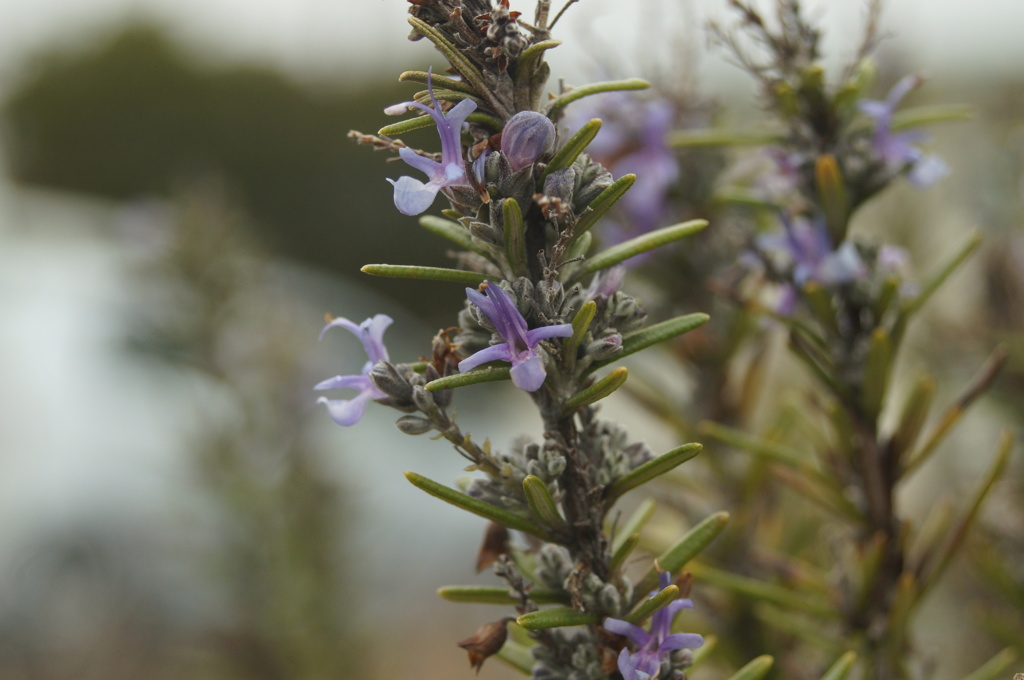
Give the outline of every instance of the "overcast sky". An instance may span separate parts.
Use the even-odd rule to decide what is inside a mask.
[[[425,59],[426,47],[405,42],[406,0],[32,0],[0,0],[0,78],[7,82],[35,46],[59,40],[72,43],[127,16],[160,18],[195,46],[233,58],[257,58],[301,73],[326,74],[345,68],[356,74],[368,71],[367,59],[385,59],[389,65]],[[1017,71],[1024,56],[1024,0],[888,0],[884,25],[898,38],[890,43],[909,53],[915,67],[929,73],[975,66]],[[567,14],[557,36],[567,42],[553,58],[557,73],[577,77],[583,58],[571,40],[591,33],[609,42],[622,41],[629,52],[636,52],[634,36],[642,14],[656,26],[664,26],[665,7],[678,15],[683,5],[700,26],[708,17],[721,16],[726,0],[580,0]],[[863,12],[864,0],[807,0],[806,5],[822,13],[832,51],[839,53],[856,38]],[[513,7],[532,15],[533,0],[512,0]],[[717,73],[713,57],[705,68]],[[704,42],[698,30],[695,39]]]

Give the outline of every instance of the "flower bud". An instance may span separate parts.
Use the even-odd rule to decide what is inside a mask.
[[[418,435],[427,433],[433,429],[431,422],[429,420],[416,416],[408,415],[397,418],[396,425],[399,430],[408,435]]]
[[[506,124],[502,133],[501,150],[508,160],[514,172],[535,162],[553,148],[556,132],[554,125],[548,117],[538,112],[525,111],[513,115]]]

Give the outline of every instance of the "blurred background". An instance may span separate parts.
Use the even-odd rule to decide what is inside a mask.
[[[359,344],[340,331],[316,342],[326,312],[358,320],[383,312],[397,320],[387,339],[392,358],[409,361],[426,352],[433,332],[450,324],[463,296],[458,287],[373,280],[357,272],[369,262],[444,264],[444,247],[395,210],[386,178],[400,173],[384,156],[346,140],[350,128],[374,133],[383,123],[382,109],[412,94],[396,74],[440,62],[426,43],[409,43],[403,0],[39,0],[29,3],[0,0],[0,458],[0,678],[221,678],[270,679],[470,677],[464,654],[454,643],[500,613],[440,602],[432,591],[442,584],[490,582],[472,569],[484,524],[411,489],[401,475],[408,468],[449,483],[462,472],[459,461],[444,444],[401,436],[389,410],[371,408],[357,428],[339,429],[316,404],[312,384],[362,365]],[[885,68],[929,74],[924,98],[977,106],[975,121],[936,129],[935,145],[954,171],[937,189],[924,194],[896,190],[875,213],[887,219],[857,227],[905,245],[926,270],[978,228],[987,241],[928,321],[944,342],[918,342],[918,360],[941,364],[952,355],[980,358],[945,364],[945,377],[962,384],[995,341],[1010,339],[1011,365],[1001,390],[974,421],[987,452],[1000,424],[1022,422],[1024,243],[1022,233],[1024,4],[1015,1],[891,0],[883,17],[891,35],[879,55]],[[681,44],[690,57],[700,94],[724,105],[723,123],[757,120],[758,111],[748,78],[705,47],[702,24],[723,14],[724,0],[626,2],[579,0],[558,28],[565,45],[551,53],[553,75],[577,84],[592,78],[591,56],[580,44],[608,46],[637,74]],[[459,408],[464,428],[503,444],[535,423],[521,394],[517,418],[487,405],[508,386],[483,386]],[[816,2],[836,63],[848,54],[860,33],[861,0]],[[611,401],[610,412],[637,422],[630,403]],[[482,677],[513,677],[491,661]],[[964,464],[950,457],[945,474],[954,479]],[[431,133],[414,133],[423,147],[434,148]],[[966,458],[973,475],[985,463]]]

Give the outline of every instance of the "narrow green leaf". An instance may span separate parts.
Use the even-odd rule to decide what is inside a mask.
[[[776,213],[783,208],[777,201],[772,201],[747,190],[735,188],[728,188],[717,191],[714,195],[713,200],[718,204],[747,208],[754,210]]]
[[[695,313],[675,318],[623,335],[622,350],[609,359],[594,364],[591,370],[598,368],[659,343],[669,340],[701,326],[709,320],[709,316],[702,313]]]
[[[613,553],[617,553],[622,549],[622,545],[627,541],[631,540],[632,536],[638,534],[653,514],[657,504],[653,499],[648,498],[643,500],[621,527],[616,527],[612,548]]]
[[[411,483],[429,494],[467,511],[510,528],[529,533],[549,542],[555,542],[552,538],[544,529],[537,525],[533,521],[486,502],[467,495],[413,472],[406,472],[405,476]]]
[[[609,572],[614,574],[619,570],[629,556],[639,543],[640,539],[640,533],[636,533],[624,537],[624,539],[616,543],[617,547],[614,551],[609,566]]]
[[[573,271],[571,282],[577,281],[585,276],[612,266],[627,259],[689,236],[707,227],[708,221],[699,219],[686,222],[647,233],[611,247],[589,258]]]
[[[403,278],[458,283],[473,286],[477,286],[487,278],[483,275],[474,272],[444,268],[408,265],[369,264],[361,268],[362,272],[370,275],[397,278]]]
[[[419,129],[426,128],[435,125],[435,122],[430,115],[421,115],[411,118],[402,120],[382,127],[378,130],[377,134],[391,137],[401,135],[405,133]]]
[[[563,348],[563,356],[570,367],[575,366],[578,349],[596,313],[596,304],[592,299],[583,304],[572,319],[573,335],[564,341]]]
[[[928,282],[923,285],[919,294],[904,305],[904,315],[909,317],[921,309],[930,298],[949,277],[952,273],[956,271],[981,243],[981,236],[975,233],[967,242]]]
[[[906,401],[895,432],[892,436],[889,446],[895,456],[899,459],[914,446],[927,418],[935,392],[936,385],[934,379],[927,375],[919,378]]]
[[[511,379],[509,367],[491,367],[489,368],[482,368],[466,373],[449,375],[429,382],[424,386],[427,391],[434,391],[461,387],[474,384],[506,380]]]
[[[669,133],[666,140],[669,146],[685,148],[715,148],[737,146],[757,146],[778,143],[783,137],[782,133],[769,131],[757,132],[721,129],[699,129],[697,130],[682,130]]]
[[[531,511],[545,524],[551,527],[557,528],[564,526],[565,522],[558,510],[557,506],[546,485],[541,479],[534,475],[529,475],[524,478],[522,483],[526,499]]]
[[[1001,680],[1007,676],[1009,667],[1017,660],[1018,654],[1013,648],[1005,648],[994,656],[982,666],[964,678],[963,680]]]
[[[678,447],[654,459],[642,464],[614,482],[606,489],[606,498],[610,503],[627,492],[673,469],[679,465],[695,457],[704,448],[698,443],[689,443]]]
[[[861,406],[871,420],[876,420],[880,414],[888,384],[892,353],[891,344],[887,332],[882,328],[877,328],[872,332],[871,341],[866,358],[861,396]]]
[[[841,614],[830,602],[819,595],[807,595],[794,592],[788,588],[771,583],[722,571],[703,564],[695,564],[691,569],[696,577],[707,583],[753,599],[764,601],[787,610],[801,611],[831,620],[835,619]]]
[[[466,81],[457,80],[442,75],[434,74],[430,74],[430,81],[435,88],[443,88],[472,95],[479,95]],[[428,73],[424,71],[406,71],[399,75],[398,81],[402,82],[409,81],[424,84],[428,84]]]
[[[419,223],[423,228],[432,233],[448,240],[464,250],[470,251],[491,259],[493,254],[479,244],[473,241],[467,229],[460,223],[432,215],[426,215],[419,218]]]
[[[569,607],[563,607],[534,611],[521,616],[515,621],[521,626],[529,630],[547,629],[560,627],[595,624],[600,619],[596,616],[579,612]]]
[[[504,605],[513,605],[518,603],[518,598],[513,597],[506,587],[488,586],[446,586],[438,589],[437,593],[441,598],[451,602]],[[530,599],[537,604],[568,604],[570,600],[569,594],[564,591],[534,588],[530,592]]]
[[[515,98],[517,106],[524,110],[534,110],[538,108],[549,71],[543,61],[546,51],[560,45],[561,41],[551,40],[545,40],[533,44],[522,53],[517,61],[515,73]]]
[[[933,123],[963,121],[973,119],[975,112],[974,107],[967,105],[929,105],[907,108],[895,113],[893,116],[891,128],[893,132]]]
[[[527,256],[525,242],[525,229],[521,210],[516,200],[512,198],[506,198],[502,203],[504,252],[513,273],[520,277],[528,274]]]
[[[417,31],[433,43],[438,50],[446,57],[453,68],[458,71],[479,96],[488,96],[489,101],[494,98],[487,95],[490,91],[482,75],[454,44],[448,41],[446,37],[438,30],[416,17],[411,16],[406,19]],[[491,105],[499,114],[504,113],[494,106],[494,102],[490,101]]]
[[[849,651],[844,654],[822,675],[821,680],[845,680],[848,676],[854,665],[857,659],[857,654],[853,651]]]
[[[594,403],[609,396],[624,384],[628,376],[628,370],[624,367],[618,367],[610,372],[607,376],[578,392],[564,402],[562,410],[562,414],[568,414],[577,409]]]
[[[569,250],[569,260],[574,260],[585,257],[589,251],[593,241],[593,234],[590,232],[585,232],[574,240]]]
[[[563,169],[572,165],[578,157],[594,139],[602,126],[602,121],[598,119],[592,119],[585,124],[574,134],[563,145],[555,154],[544,170],[543,177],[546,177],[553,172]]]
[[[763,655],[756,658],[747,664],[730,677],[728,680],[759,680],[769,673],[774,661],[772,656],[767,655]]]
[[[613,182],[584,209],[573,228],[573,241],[580,238],[586,232],[613,207],[616,202],[631,188],[637,178],[635,174],[626,174]]]
[[[727,525],[729,518],[729,512],[719,512],[708,517],[695,526],[682,537],[678,542],[660,555],[657,559],[657,563],[662,570],[671,574],[676,574],[713,541]],[[635,592],[641,597],[658,586],[658,573],[657,569],[650,569],[635,588]]]
[[[584,97],[605,92],[636,90],[646,89],[650,87],[650,83],[644,80],[635,78],[626,80],[598,82],[575,88],[557,98],[548,105],[546,114],[554,120],[565,106]]]
[[[528,676],[532,676],[533,666],[535,662],[533,655],[529,648],[511,640],[507,640],[495,656],[503,662]]]
[[[808,281],[803,288],[803,297],[815,318],[822,327],[834,335],[838,335],[837,319],[831,293],[822,285],[814,281]]]
[[[639,624],[654,613],[679,597],[679,588],[674,584],[670,584],[655,595],[643,601],[624,617],[624,620],[634,624]]]
[[[562,42],[557,40],[546,40],[535,43],[522,52],[517,63],[516,81],[521,78],[520,71],[526,66],[533,67],[531,62],[535,63],[537,59],[543,57],[545,51],[552,49],[562,44]]]
[[[444,89],[439,89],[435,87],[433,94],[433,99],[449,102],[456,104],[467,99],[476,103],[478,107],[485,104],[478,96],[468,95],[463,92]],[[413,94],[413,101],[415,101],[428,106],[432,106],[433,102],[431,98],[429,90],[424,90]]]
[[[823,212],[828,231],[832,238],[833,243],[842,243],[846,237],[848,226],[850,204],[845,185],[837,160],[832,154],[822,154],[817,157],[814,170],[815,184],[818,200]]]
[[[920,588],[918,592],[918,598],[933,587],[956,555],[960,553],[960,549],[982,506],[996,482],[1001,478],[1006,469],[1013,447],[1014,439],[1011,432],[1004,431],[994,463],[970,502],[965,513],[953,528],[947,537],[945,544],[931,563],[926,565],[920,578]]]

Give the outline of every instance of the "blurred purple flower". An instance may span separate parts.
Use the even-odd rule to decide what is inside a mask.
[[[512,364],[511,377],[514,384],[525,391],[532,392],[540,388],[546,377],[542,354],[536,349],[541,340],[557,337],[570,337],[573,333],[572,324],[558,324],[527,330],[526,321],[507,292],[495,283],[485,282],[484,294],[471,288],[466,289],[468,298],[491,320],[503,342],[479,351],[459,363],[459,371],[464,373],[490,361],[506,361]]]
[[[368,374],[376,363],[388,360],[388,352],[383,343],[383,333],[393,321],[388,315],[379,314],[357,325],[346,318],[337,318],[328,323],[320,334],[321,339],[329,328],[339,326],[348,330],[361,341],[368,356],[368,360],[364,365],[360,374],[334,377],[317,384],[314,390],[345,389],[356,389],[360,394],[349,400],[331,400],[324,397],[319,397],[318,402],[326,405],[329,414],[336,423],[343,426],[350,426],[355,424],[362,418],[367,401],[387,398],[386,394],[374,385]]]
[[[867,274],[867,270],[853,244],[847,240],[837,249],[833,249],[824,221],[820,216],[812,220],[801,216],[793,218],[783,214],[781,220],[784,228],[783,233],[763,236],[758,239],[758,245],[763,249],[781,252],[790,262],[793,268],[792,280],[800,288],[809,280],[825,284],[845,283]]]
[[[636,625],[620,619],[606,618],[603,625],[606,630],[627,637],[639,647],[638,651],[631,654],[626,647],[621,652],[618,658],[618,666],[624,680],[651,680],[659,677],[662,660],[666,658],[671,651],[683,649],[696,649],[703,645],[703,636],[684,633],[671,634],[672,621],[680,610],[694,608],[691,599],[679,598],[660,609],[652,616],[650,632]],[[662,572],[659,579],[660,590],[652,591],[649,595],[654,596],[670,584],[671,578],[667,572]]]
[[[407,215],[417,215],[428,209],[439,191],[446,187],[467,184],[461,144],[461,128],[466,119],[477,107],[476,103],[468,99],[463,100],[457,104],[446,114],[442,112],[439,104],[433,93],[430,74],[428,71],[428,90],[433,107],[414,101],[403,102],[384,109],[388,115],[401,115],[409,108],[419,109],[432,117],[438,129],[442,147],[440,163],[420,155],[406,147],[399,148],[399,156],[409,165],[424,172],[429,179],[426,183],[408,176],[402,176],[397,181],[388,179],[394,187],[394,202],[399,211]]]
[[[917,130],[895,133],[892,129],[892,121],[896,108],[904,97],[924,81],[921,77],[913,74],[904,77],[893,86],[885,100],[861,100],[858,105],[861,111],[874,120],[875,128],[873,144],[875,152],[883,163],[893,172],[900,172],[907,168],[907,179],[914,185],[920,187],[930,186],[949,173],[948,166],[937,156],[924,154],[917,144],[927,136],[924,132]]]
[[[501,150],[507,159],[513,171],[517,171],[535,162],[542,156],[550,151],[554,144],[556,133],[555,127],[549,118],[541,113],[530,111],[523,111],[512,116],[505,125],[501,139]]]
[[[619,203],[625,215],[627,226],[619,229],[613,240],[619,241],[647,232],[664,225],[669,213],[669,192],[680,176],[678,160],[666,142],[666,135],[673,130],[675,123],[675,109],[666,99],[643,99],[627,93],[610,93],[594,100],[596,109],[577,112],[581,123],[595,117],[603,119],[603,126],[587,151],[595,159],[607,167],[616,178],[633,172],[638,178]]]

